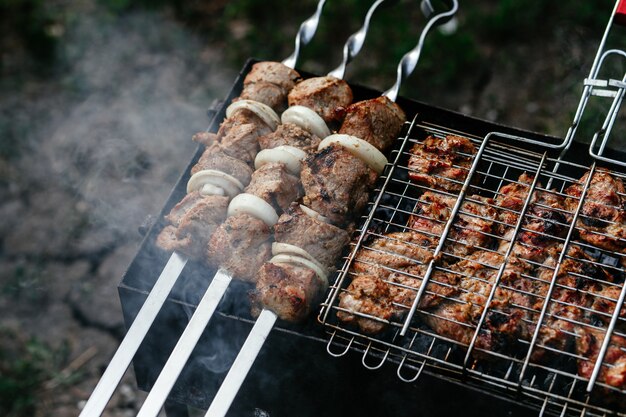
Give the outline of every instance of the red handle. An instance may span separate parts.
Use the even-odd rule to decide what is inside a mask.
[[[623,26],[626,26],[626,0],[620,0],[617,7],[616,12],[614,19],[615,22]]]

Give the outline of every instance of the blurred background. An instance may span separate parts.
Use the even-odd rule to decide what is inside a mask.
[[[116,288],[141,239],[138,229],[150,215],[156,215],[195,149],[190,136],[208,126],[207,109],[225,96],[247,58],[281,60],[291,53],[298,26],[315,11],[316,1],[287,2],[276,0],[152,0],[0,0],[0,301],[0,416],[77,416],[125,331]],[[400,91],[403,96],[504,124],[559,136],[564,135],[574,115],[582,87],[614,3],[610,0],[587,2],[558,2],[546,0],[461,0],[456,30],[435,31],[429,36],[417,69]],[[348,81],[382,90],[394,84],[397,61],[416,43],[424,22],[417,0],[389,1],[390,5],[375,15],[363,50],[346,74]],[[370,2],[362,0],[327,1],[318,32],[310,45],[303,49],[298,69],[323,75],[340,64],[343,41],[360,27]],[[111,402],[105,416],[134,416],[143,397],[136,389],[131,370]],[[623,33],[617,30],[609,41],[624,46]],[[579,140],[588,141],[592,131],[582,131]]]

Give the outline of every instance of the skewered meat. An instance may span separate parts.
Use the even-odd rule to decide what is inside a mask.
[[[325,122],[337,122],[342,119],[346,111],[346,107],[352,103],[353,97],[352,91],[346,81],[330,76],[305,79],[298,84],[289,92],[288,101],[290,106],[299,105],[310,108],[323,118]]]
[[[239,279],[247,281],[254,281],[257,272],[261,265],[271,258],[270,229],[264,222],[248,214],[240,214],[240,215],[228,217],[214,232],[208,244],[207,258],[211,264],[222,267]]]
[[[381,332],[386,327],[386,323],[377,321],[366,317],[362,317],[353,313],[358,313],[388,321],[393,315],[394,309],[391,303],[391,296],[388,285],[377,276],[369,274],[363,274],[354,278],[346,290],[339,295],[339,307],[349,311],[338,311],[337,316],[340,320],[346,323],[355,323],[363,332],[372,334]]]
[[[471,166],[473,157],[476,153],[475,147],[467,138],[451,135],[441,138],[430,135],[422,142],[415,144],[410,151],[411,155],[408,165],[410,178],[414,181],[427,187],[454,192],[460,191]]]
[[[257,316],[263,308],[271,309],[282,320],[293,322],[299,322],[305,319],[316,306],[321,293],[326,289],[314,271],[308,268],[291,264],[265,262],[257,272],[256,290],[251,293],[252,315]]]
[[[337,227],[319,220],[308,215],[303,212],[299,204],[293,203],[289,208],[279,219],[274,228],[275,241],[294,245],[306,251],[325,267],[329,269],[336,264],[343,248],[349,241],[349,236],[346,231]]]
[[[620,252],[624,252],[626,248],[626,200],[624,196],[625,190],[622,180],[609,174],[606,170],[599,168],[593,175],[576,225],[581,239],[599,248]],[[566,199],[566,206],[570,211],[575,212],[583,191],[584,185],[588,178],[588,171],[579,181],[566,189],[565,193],[572,197]]]
[[[252,169],[245,163],[222,152],[206,149],[201,156],[196,164],[192,167],[191,172],[192,175],[202,170],[211,169],[221,171],[234,177],[245,185],[249,184],[252,176]]]
[[[295,86],[300,77],[296,71],[278,62],[260,62],[254,64],[244,80],[243,85],[243,89],[240,95],[240,99],[248,99],[261,102],[280,112],[285,109],[288,92]]]
[[[157,246],[167,251],[179,251],[192,258],[199,259],[204,255],[206,244],[215,230],[226,218],[226,213],[229,201],[228,197],[211,195],[203,197],[198,191],[186,195],[165,218],[171,224],[163,229],[157,238]]]
[[[514,245],[511,253],[522,258],[540,263],[544,261],[550,252],[549,248],[557,244],[565,235],[568,227],[567,222],[568,217],[565,211],[563,198],[554,192],[542,190],[540,182],[538,183],[531,199],[530,204],[524,216],[521,229],[515,238],[515,242],[511,243],[520,214],[523,208],[534,178],[524,172],[518,180],[501,187],[495,200],[497,206],[501,209],[498,216],[498,229],[503,238],[500,243],[499,252],[506,253],[510,245]]]
[[[448,241],[443,248],[445,252],[457,256],[464,256],[477,250],[486,248],[490,242],[492,230],[497,213],[493,206],[493,199],[474,195],[465,199],[448,235]],[[413,214],[410,218],[407,225],[414,230],[425,233],[430,236],[434,235],[433,241],[437,242],[443,231],[458,198],[427,190],[419,199]]]
[[[302,185],[305,191],[304,204],[328,218],[336,225],[345,225],[357,215],[366,205],[368,198],[368,193],[377,179],[377,173],[366,165],[363,161],[353,155],[342,147],[335,145],[331,145],[306,158],[302,168],[301,175]]]
[[[381,151],[388,149],[389,147],[398,136],[401,130],[406,117],[401,108],[394,102],[388,99],[385,95],[377,98],[358,102],[350,105],[347,110],[345,119],[338,133],[355,136],[368,142]]]
[[[278,163],[268,163],[253,172],[250,184],[246,188],[244,192],[258,196],[273,206],[275,210],[280,213],[288,208],[292,201],[295,201],[302,196],[302,190],[298,177],[290,174],[286,169],[284,164]]]
[[[278,126],[276,130],[258,138],[261,149],[269,149],[284,145],[292,146],[303,150],[308,153],[316,151],[321,139],[313,134],[292,123],[285,123]]]

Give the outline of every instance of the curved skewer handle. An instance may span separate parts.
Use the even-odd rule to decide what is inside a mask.
[[[295,50],[289,57],[282,61],[283,64],[293,69],[295,67],[300,51],[300,47],[309,43],[316,32],[322,11],[325,4],[326,0],[319,0],[316,11],[313,15],[303,22],[300,27],[296,36],[295,43]]]
[[[381,4],[386,0],[377,0],[368,10],[363,26],[356,32],[349,37],[343,48],[343,61],[337,68],[328,73],[329,76],[333,76],[340,79],[344,78],[346,67],[348,64],[361,50],[368,32],[371,19],[373,14],[380,4]]]
[[[393,101],[396,101],[401,84],[414,70],[420,57],[426,35],[435,24],[444,23],[447,19],[455,14],[458,9],[458,4],[457,0],[449,0],[451,7],[449,10],[438,14],[426,13],[430,14],[427,24],[421,32],[417,46],[403,56],[397,68],[397,76],[395,84],[383,94]],[[422,12],[426,12],[434,9],[431,4],[430,0],[422,0]]]

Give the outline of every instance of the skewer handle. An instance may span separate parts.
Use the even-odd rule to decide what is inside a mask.
[[[226,271],[219,269],[197,307],[192,317],[169,357],[139,412],[137,417],[157,417],[166,399],[183,369],[202,334],[232,279]]]
[[[316,32],[321,14],[326,1],[327,0],[319,0],[316,11],[313,15],[303,22],[300,27],[295,40],[295,50],[289,57],[282,61],[284,65],[293,69],[295,67],[299,54],[301,45],[305,45],[308,44]]]
[[[128,331],[82,411],[79,417],[95,417],[101,415],[120,381],[125,373],[140,345],[144,339],[148,331],[187,262],[187,258],[174,251],[145,301]]]
[[[276,314],[268,310],[263,309],[246,340],[221,386],[213,400],[210,407],[204,417],[224,417],[228,411],[234,399],[247,375],[258,355],[277,318]]]

